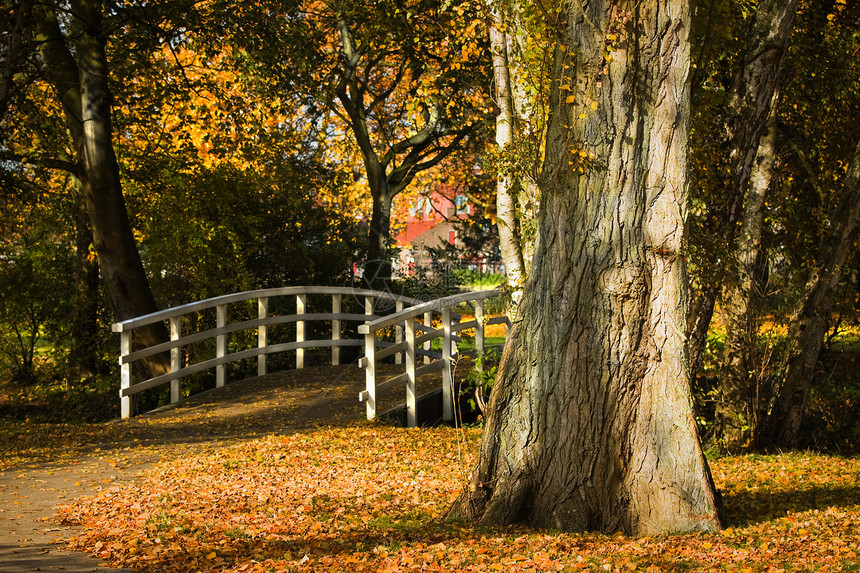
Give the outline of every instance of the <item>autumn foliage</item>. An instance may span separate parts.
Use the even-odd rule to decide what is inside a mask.
[[[111,488],[60,509],[63,521],[85,526],[73,547],[108,560],[113,564],[148,571],[643,571],[854,571],[857,567],[860,536],[860,460],[811,454],[724,457],[712,461],[714,476],[726,504],[730,527],[718,534],[634,538],[593,534],[573,535],[524,528],[480,529],[444,521],[445,512],[463,485],[476,453],[479,431],[446,428],[412,430],[362,423],[344,427],[325,427],[238,443],[222,449],[206,449],[159,465],[134,482]]]

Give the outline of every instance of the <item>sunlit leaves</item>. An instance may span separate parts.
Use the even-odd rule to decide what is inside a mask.
[[[74,546],[118,564],[162,571],[407,571],[411,570],[530,571],[710,571],[849,570],[860,554],[860,469],[859,460],[815,455],[720,458],[711,465],[727,506],[731,526],[722,533],[633,539],[622,536],[557,534],[524,528],[488,530],[443,523],[441,517],[465,480],[477,447],[478,432],[448,429],[408,430],[361,424],[345,428],[325,428],[259,440],[166,462],[136,483],[114,488],[62,510],[63,519],[86,526]]]

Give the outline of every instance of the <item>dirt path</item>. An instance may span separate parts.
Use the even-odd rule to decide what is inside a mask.
[[[317,367],[285,372],[248,380],[193,397],[179,404],[125,421],[117,421],[100,428],[92,440],[76,439],[72,451],[48,450],[48,455],[27,460],[15,467],[0,472],[0,573],[61,570],[66,572],[121,571],[107,568],[103,562],[83,554],[63,551],[63,541],[75,534],[74,528],[60,525],[55,521],[55,507],[76,498],[135,479],[139,473],[160,461],[203,449],[209,449],[274,433],[284,433],[319,424],[340,424],[364,416],[364,405],[357,401],[358,392],[364,388],[363,371],[353,367]],[[67,431],[75,432],[77,427],[69,426]],[[391,407],[399,397],[392,396]]]

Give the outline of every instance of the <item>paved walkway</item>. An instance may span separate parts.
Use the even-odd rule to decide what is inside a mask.
[[[202,449],[217,448],[231,443],[273,433],[282,433],[322,423],[337,424],[363,417],[365,406],[357,401],[358,392],[364,388],[363,370],[353,367],[319,367],[283,372],[248,380],[196,396],[175,406],[170,406],[130,420],[113,422],[120,437],[112,441],[85,444],[71,456],[58,455],[54,460],[38,461],[0,472],[0,573],[31,571],[62,571],[69,573],[120,571],[106,567],[104,562],[80,553],[63,551],[63,541],[75,534],[75,529],[56,522],[56,507],[73,499],[134,479],[141,472],[159,461]]]

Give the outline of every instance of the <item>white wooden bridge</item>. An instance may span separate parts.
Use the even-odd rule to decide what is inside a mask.
[[[417,378],[425,374],[439,372],[443,401],[443,420],[452,421],[454,413],[453,365],[462,353],[457,349],[464,331],[474,332],[474,354],[481,355],[485,349],[485,327],[495,324],[511,325],[505,314],[490,316],[484,312],[486,302],[503,296],[499,291],[467,292],[425,302],[387,292],[341,287],[284,287],[231,294],[179,306],[114,324],[113,331],[120,333],[121,388],[120,395],[122,418],[130,417],[134,411],[132,399],[142,392],[170,384],[170,403],[179,402],[183,394],[183,382],[195,375],[214,371],[215,387],[228,384],[228,365],[256,359],[256,376],[264,376],[269,372],[268,357],[294,352],[296,369],[304,369],[307,350],[330,348],[332,365],[341,365],[341,348],[356,347],[364,351],[357,365],[365,370],[366,388],[357,398],[366,403],[368,420],[377,416],[377,393],[397,386],[405,387],[406,424],[414,427],[417,422]],[[159,323],[167,325],[171,340],[156,345],[137,347],[133,332]],[[147,368],[134,367],[136,363],[169,352],[169,371],[146,379]],[[402,372],[381,380],[378,367],[384,360],[401,366]],[[273,336],[275,327],[285,330],[277,337]],[[246,370],[243,377],[254,376]]]

